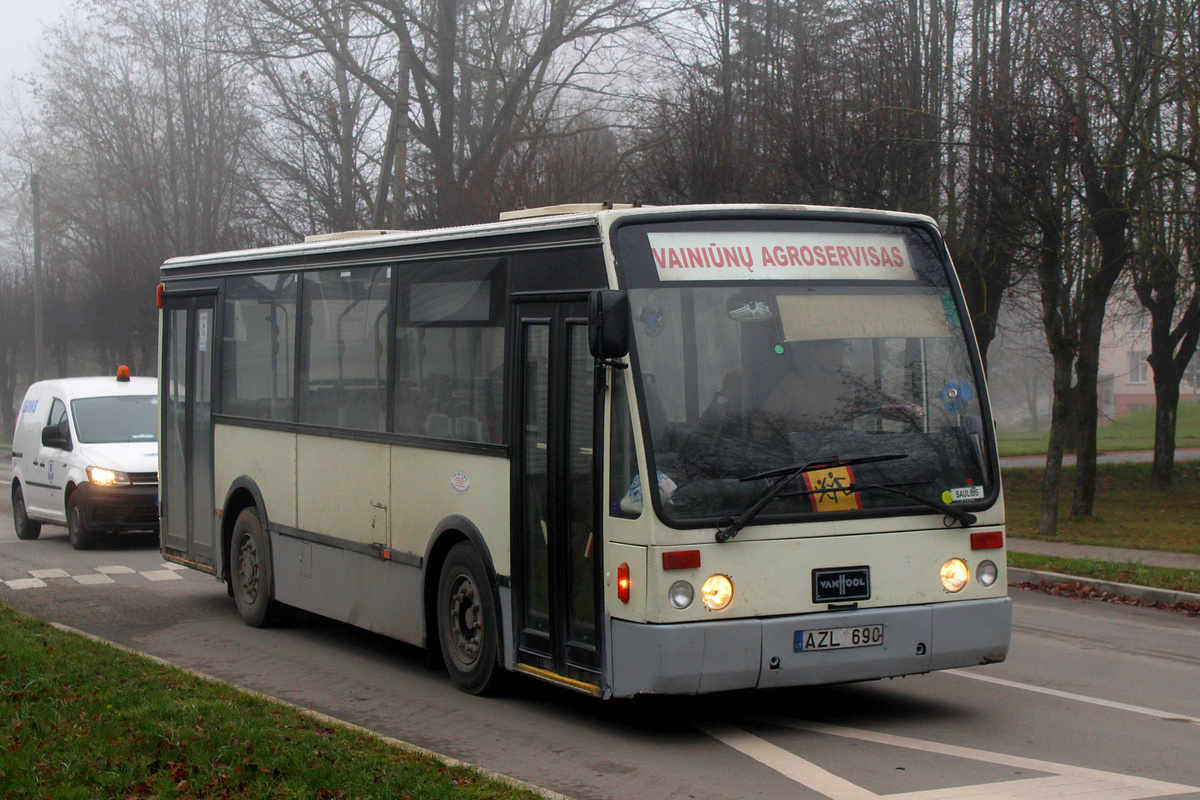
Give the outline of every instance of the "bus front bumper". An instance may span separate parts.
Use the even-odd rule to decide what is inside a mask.
[[[1005,661],[1009,646],[1012,611],[1010,598],[1001,598],[777,617],[660,625],[642,624],[612,619],[610,696],[623,697],[649,693],[686,695],[746,689],[828,684],[876,679]],[[883,641],[879,645],[796,652],[796,632],[868,626],[883,625]]]

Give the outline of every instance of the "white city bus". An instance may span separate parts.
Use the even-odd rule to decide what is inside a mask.
[[[934,221],[923,216],[821,207],[744,205],[671,207],[574,206],[509,213],[498,223],[439,230],[318,238],[303,244],[172,259],[162,266],[161,539],[164,556],[227,581],[240,615],[252,626],[273,626],[300,608],[428,648],[462,689],[483,694],[510,670],[606,698],[651,693],[687,694],[864,680],[1003,661],[1010,638],[1003,513],[996,447],[981,364],[950,258]]]

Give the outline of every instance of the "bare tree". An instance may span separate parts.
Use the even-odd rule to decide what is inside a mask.
[[[289,0],[259,0],[244,5],[243,25],[253,28],[255,41],[312,52],[324,51],[345,69],[350,79],[368,88],[391,115],[377,150],[397,167],[403,163],[408,170],[409,218],[417,225],[449,224],[489,218],[515,198],[498,194],[503,189],[522,191],[499,180],[509,159],[527,157],[528,147],[546,139],[541,133],[569,127],[556,111],[565,94],[600,96],[613,80],[604,69],[611,63],[605,52],[619,45],[622,35],[642,30],[665,11],[642,0],[553,0],[547,4],[513,0],[498,5],[446,0],[413,4],[400,0],[358,0],[336,7]],[[374,39],[384,42],[379,48],[363,46]],[[406,142],[420,149],[402,152]],[[375,57],[383,53],[394,54],[383,61]],[[508,175],[521,175],[520,169],[508,169]]]
[[[40,127],[26,144],[46,180],[44,218],[60,255],[46,260],[53,280],[47,291],[47,307],[55,311],[53,331],[66,334],[50,341],[61,373],[68,371],[66,338],[94,344],[104,366],[119,358],[152,369],[157,327],[153,293],[159,264],[168,256],[232,248],[248,242],[255,218],[242,155],[258,127],[247,111],[240,77],[206,46],[220,20],[212,5],[162,5],[136,0],[112,0],[96,6],[94,18],[67,20],[51,31],[39,96],[43,109]]]
[[[1052,422],[1039,525],[1044,536],[1055,533],[1063,453],[1072,446],[1077,454],[1076,484],[1070,513],[1075,517],[1091,516],[1095,498],[1100,344],[1105,314],[1114,286],[1127,267],[1132,250],[1132,221],[1154,175],[1155,161],[1146,147],[1162,95],[1153,91],[1162,67],[1163,20],[1159,0],[1099,1],[1041,4],[1036,57],[1038,88],[1025,112],[1032,162],[1028,168],[1038,181],[1032,204],[1037,230],[1036,269],[1042,294],[1043,324],[1054,365]]]

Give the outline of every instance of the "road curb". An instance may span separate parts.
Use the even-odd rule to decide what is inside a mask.
[[[1008,575],[1010,583],[1030,583],[1050,585],[1080,584],[1108,594],[1149,603],[1160,603],[1172,606],[1181,603],[1188,603],[1200,605],[1200,594],[1141,586],[1043,571],[1008,567]]]

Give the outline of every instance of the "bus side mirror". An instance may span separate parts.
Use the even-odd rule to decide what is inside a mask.
[[[628,295],[622,290],[596,290],[590,294],[588,304],[588,320],[589,348],[592,356],[602,361],[608,361],[628,355],[631,324],[631,309]]]

